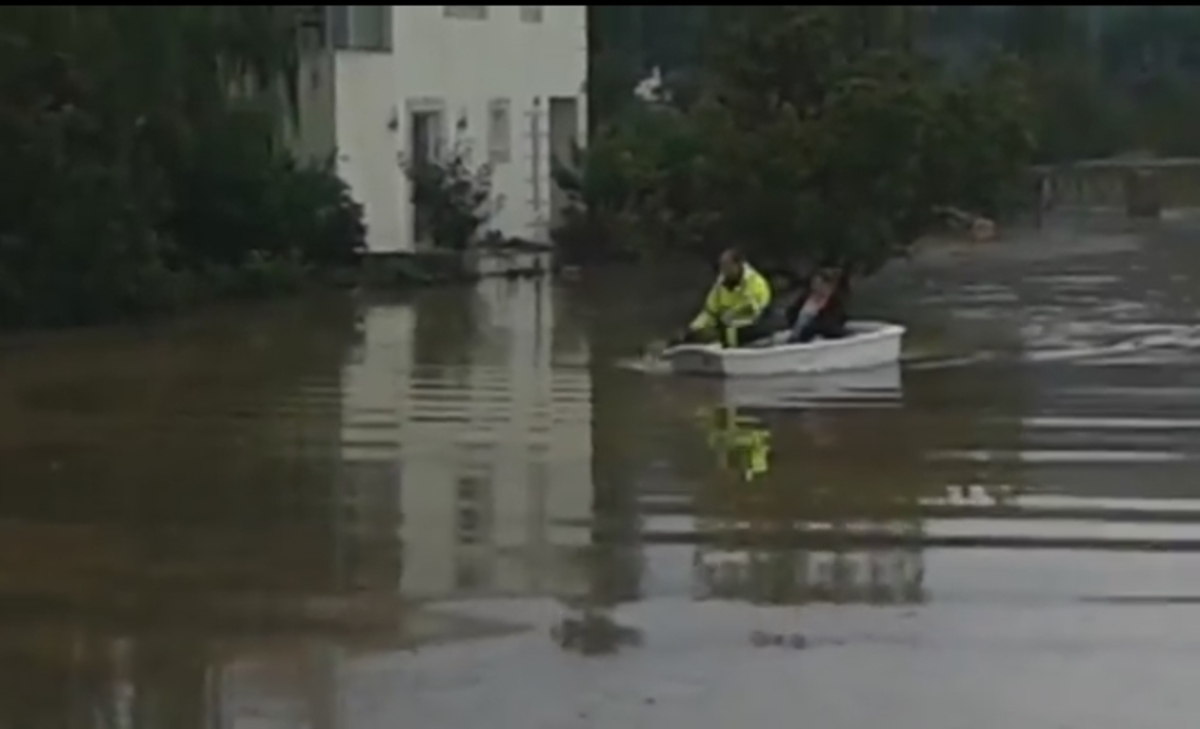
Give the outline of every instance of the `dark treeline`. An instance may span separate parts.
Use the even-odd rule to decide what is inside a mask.
[[[1032,6],[913,6],[914,42],[955,67],[969,69],[994,50],[1007,51],[1029,65],[1035,99],[1033,128],[1037,136],[1036,158],[1044,162],[1120,154],[1132,150],[1147,150],[1164,156],[1200,154],[1200,136],[1194,133],[1200,113],[1200,8],[1189,6]],[[593,10],[596,77],[601,83],[600,114],[616,105],[611,87],[623,84],[614,78],[642,74],[659,66],[672,78],[685,77],[702,61],[714,14],[722,12],[722,6],[596,6]]]
[[[1200,9],[1162,6],[591,6],[590,95],[592,139],[575,160],[555,160],[555,178],[581,205],[554,234],[564,256],[588,261],[676,254],[706,257],[731,242],[778,262],[827,258],[867,273],[903,251],[949,207],[1001,216],[1028,194],[1028,163],[1148,150],[1164,156],[1200,152],[1195,122],[1200,112]],[[266,294],[295,288],[311,274],[357,263],[365,239],[361,211],[331,169],[297,164],[286,143],[298,120],[295,99],[299,21],[306,6],[16,6],[0,10],[0,161],[6,173],[0,195],[0,326],[76,324],[166,310],[209,298]],[[479,236],[480,175],[453,167],[433,178],[445,229],[432,237],[462,245]],[[653,67],[663,69],[666,93],[648,102],[631,90]]]

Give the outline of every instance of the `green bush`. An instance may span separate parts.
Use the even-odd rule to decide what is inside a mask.
[[[0,161],[6,173],[0,185],[0,325],[55,325],[84,323],[174,308],[209,296],[258,294],[293,289],[313,268],[352,264],[363,250],[362,212],[330,169],[301,167],[279,148],[280,108],[270,100],[284,97],[278,81],[286,75],[288,53],[271,54],[292,41],[285,6],[247,6],[243,8],[98,6],[19,7],[0,10]]]
[[[686,114],[670,107],[636,107],[618,122],[604,125],[593,135],[588,151],[576,149],[570,160],[552,159],[552,177],[573,203],[559,228],[552,232],[559,254],[576,262],[595,257],[636,258],[668,254],[693,247],[704,217],[690,206],[694,196],[693,164],[705,150],[697,128]]]
[[[168,172],[173,206],[166,224],[188,263],[213,263],[237,267],[257,256],[256,260],[294,258],[314,266],[343,266],[355,264],[365,249],[361,206],[351,198],[348,187],[328,166],[304,166],[273,147],[270,129],[259,114],[230,113],[204,132]]]
[[[476,241],[481,228],[491,217],[490,203],[492,170],[488,163],[471,168],[469,149],[463,144],[457,142],[446,157],[432,161],[407,161],[402,167],[410,182],[411,198],[417,216],[423,216],[434,246],[443,250],[463,251]]]

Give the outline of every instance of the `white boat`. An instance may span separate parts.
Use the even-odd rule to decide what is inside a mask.
[[[870,321],[852,321],[847,326],[847,336],[836,339],[820,339],[802,344],[775,343],[750,347],[724,348],[716,344],[684,344],[664,350],[662,356],[674,373],[728,377],[762,376],[826,372],[877,367],[899,361],[905,327],[893,323]],[[785,340],[787,332],[776,334],[776,341]]]

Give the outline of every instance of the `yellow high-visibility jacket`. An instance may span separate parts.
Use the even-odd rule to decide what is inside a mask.
[[[730,328],[742,327],[758,319],[771,305],[771,288],[766,278],[746,263],[744,267],[742,278],[738,286],[732,289],[726,288],[719,277],[707,294],[703,308],[691,323],[690,327],[693,331],[714,328],[718,323]]]

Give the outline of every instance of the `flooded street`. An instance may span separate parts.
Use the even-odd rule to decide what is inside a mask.
[[[213,313],[168,325],[0,340],[0,676],[0,726],[273,729],[644,727],[789,727],[923,729],[978,727],[1182,727],[1200,708],[1190,681],[1200,645],[1200,234],[1183,220],[1149,233],[1119,232],[1012,243],[1009,250],[935,254],[895,267],[857,293],[859,314],[908,324],[904,363],[875,371],[730,383],[655,375],[639,362],[640,347],[679,322],[695,299],[636,274],[567,283],[492,278],[473,291],[439,289],[396,300],[325,298]]]

